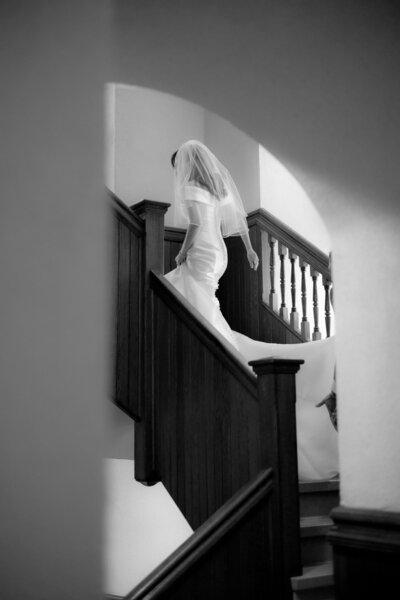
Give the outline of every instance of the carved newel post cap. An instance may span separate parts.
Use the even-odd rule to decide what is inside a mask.
[[[304,363],[304,359],[290,359],[275,357],[269,357],[269,358],[254,360],[248,363],[253,369],[257,375],[274,374],[295,374]]]
[[[130,208],[135,214],[145,220],[146,214],[151,213],[157,212],[162,214],[162,215],[166,213],[171,204],[163,202],[155,201],[145,199],[131,206]]]

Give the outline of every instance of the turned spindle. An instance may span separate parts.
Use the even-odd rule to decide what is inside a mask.
[[[332,295],[330,290],[332,283],[330,280],[324,279],[323,283],[325,291],[325,314],[326,334],[329,338],[331,334],[331,295]]]
[[[302,259],[300,259],[301,279],[301,294],[302,314],[301,329],[301,333],[305,340],[310,340],[310,324],[307,317],[307,296],[306,275],[306,271],[308,264]]]
[[[278,310],[278,297],[275,288],[275,248],[276,240],[269,235],[270,259],[270,287],[269,300],[269,304],[272,309],[276,311]]]
[[[291,284],[291,296],[292,306],[290,316],[290,323],[293,328],[297,330],[299,329],[299,314],[296,307],[296,279],[295,266],[297,255],[290,251],[289,254],[289,258],[291,265],[291,276],[290,280]]]
[[[278,252],[280,259],[280,279],[281,301],[281,305],[279,311],[280,317],[286,321],[289,319],[288,314],[288,309],[286,305],[285,298],[286,294],[285,271],[285,258],[288,251],[286,247],[279,243],[278,246]]]
[[[319,329],[319,311],[318,290],[317,283],[319,275],[319,272],[315,270],[312,270],[311,275],[313,283],[313,308],[314,324],[314,328],[312,336],[313,341],[321,339],[321,333]]]

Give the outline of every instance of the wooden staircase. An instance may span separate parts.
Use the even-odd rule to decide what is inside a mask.
[[[327,539],[327,534],[332,526],[332,521],[328,514],[339,504],[339,479],[332,479],[327,481],[311,482],[299,482],[300,508],[300,527],[301,549],[303,571],[302,575],[291,577],[293,600],[334,600],[332,551],[331,546]]]
[[[116,221],[115,265],[116,283],[116,358],[114,402],[135,420],[135,478],[148,486],[161,480],[195,531],[191,539],[128,596],[130,600],[165,598],[191,598],[230,598],[239,588],[243,598],[252,588],[251,597],[277,600],[333,598],[330,552],[325,537],[330,526],[329,511],[338,504],[338,481],[298,483],[296,452],[295,374],[303,361],[270,359],[251,362],[254,372],[250,372],[201,316],[160,274],[169,269],[183,233],[177,230],[164,231],[164,215],[167,205],[146,200],[129,209],[112,195],[114,217]],[[224,305],[230,296],[226,289],[235,282],[230,272],[221,286],[221,306],[237,330],[257,339],[279,342],[303,342],[302,335],[264,303],[262,272],[251,272],[235,255],[235,267],[242,294],[236,294],[237,304]],[[249,232],[260,257],[262,237],[258,221],[254,220]],[[251,586],[243,571],[242,564],[251,565]],[[215,550],[222,568],[216,569],[211,558]],[[328,282],[328,275],[324,264],[318,266]],[[315,300],[315,329],[318,323],[317,304]],[[237,252],[234,239],[229,252]],[[228,595],[222,591],[226,586],[232,587]],[[305,250],[297,246],[297,256]],[[244,313],[247,321],[239,323]]]

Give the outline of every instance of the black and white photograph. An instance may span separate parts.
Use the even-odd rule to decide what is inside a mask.
[[[0,600],[371,600],[395,597],[400,559],[400,388],[397,372],[400,359],[400,185],[398,160],[400,143],[400,9],[394,0],[51,0],[2,0],[0,7],[0,52],[2,67],[0,162],[1,439]]]

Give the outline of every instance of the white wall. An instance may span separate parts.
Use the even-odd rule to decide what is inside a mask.
[[[257,209],[260,205],[260,184],[258,156],[258,143],[232,125],[231,123],[209,111],[205,111],[205,143],[211,148],[214,153],[229,170],[236,184],[247,212]]]
[[[18,1],[1,3],[0,62],[4,75],[1,94],[0,227],[0,299],[1,409],[0,428],[1,596],[3,600],[47,600],[96,599],[101,597],[102,580],[103,442],[107,432],[105,409],[107,399],[109,359],[108,319],[109,210],[103,184],[103,91],[105,52],[104,40],[108,37],[105,3],[97,0],[83,3],[22,2]]]
[[[400,487],[398,461],[400,439],[392,424],[400,422],[400,403],[392,400],[398,397],[398,368],[400,353],[398,342],[399,305],[400,281],[395,275],[400,252],[398,199],[399,195],[398,161],[400,40],[397,29],[398,15],[396,3],[367,0],[335,0],[300,2],[252,1],[234,5],[226,0],[216,3],[188,0],[179,12],[172,12],[165,2],[155,0],[134,10],[126,3],[114,8],[116,34],[114,48],[116,80],[159,89],[197,103],[213,113],[221,115],[258,142],[284,164],[303,187],[326,223],[332,239],[338,355],[338,380],[342,502],[350,506],[400,509]]]
[[[224,119],[196,105],[154,90],[119,84],[109,84],[106,102],[107,109],[106,130],[106,175],[107,185],[122,199],[129,205],[146,198],[172,203],[165,220],[168,225],[185,226],[179,211],[173,211],[173,173],[170,163],[170,155],[187,139],[198,139],[207,144],[210,148],[232,172],[248,212],[260,207],[258,144]]]
[[[331,240],[324,222],[304,190],[299,183],[280,161],[264,148],[259,146],[260,197],[260,206],[267,210],[328,255],[331,248]]]
[[[126,204],[131,205],[144,199],[149,199],[173,204],[173,171],[170,160],[172,154],[186,139],[204,139],[204,110],[198,106],[166,94],[155,93],[151,90],[121,85],[117,85],[115,91],[116,114],[115,119],[115,172],[114,191]],[[171,225],[183,225],[183,221],[176,223],[173,207],[166,214],[166,224]]]
[[[161,482],[148,488],[137,482],[133,476],[135,463],[131,460],[106,459],[105,463],[106,493],[104,542],[105,546],[105,581],[104,592],[118,596],[125,596],[194,532],[193,531]]]

